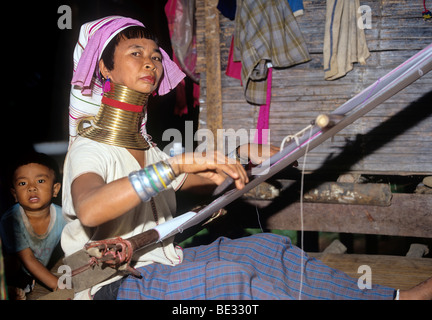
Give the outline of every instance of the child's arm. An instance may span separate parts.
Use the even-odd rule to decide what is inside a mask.
[[[58,283],[58,278],[53,274],[41,263],[37,260],[33,253],[33,252],[29,247],[18,252],[18,255],[25,267],[34,277],[53,290],[56,290]]]

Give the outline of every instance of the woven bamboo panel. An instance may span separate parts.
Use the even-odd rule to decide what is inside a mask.
[[[423,21],[421,14],[423,9],[420,4],[415,5],[410,1],[365,1],[361,4],[370,6],[372,14],[372,29],[365,29],[367,42],[371,55],[364,65],[354,64],[354,69],[341,79],[330,81],[324,80],[323,63],[323,47],[325,16],[325,1],[313,0],[304,0],[305,14],[297,18],[299,26],[306,40],[312,59],[307,63],[288,68],[273,71],[272,98],[270,112],[270,144],[279,145],[285,136],[296,133],[308,125],[318,114],[332,111],[432,42],[432,22]],[[305,170],[312,171],[325,166],[327,171],[391,174],[432,174],[432,110],[429,105],[432,98],[432,74],[429,73],[339,133],[333,138],[315,149],[308,155]],[[245,101],[240,81],[226,76],[225,73],[231,40],[235,27],[235,22],[231,21],[220,14],[220,55],[223,114],[223,128],[228,129],[255,129],[259,110],[259,106],[250,105]],[[204,0],[197,0],[198,69],[201,74],[201,97],[200,128],[207,127],[206,91],[207,87],[206,78],[204,16]]]

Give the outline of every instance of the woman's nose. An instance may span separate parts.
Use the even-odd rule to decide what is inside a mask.
[[[151,59],[147,59],[145,62],[145,68],[148,69],[154,70],[156,67],[154,63]]]

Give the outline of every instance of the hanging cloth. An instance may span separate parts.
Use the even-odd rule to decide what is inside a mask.
[[[278,68],[284,68],[311,60],[303,37],[290,8],[286,0],[243,0],[237,2],[236,16],[235,20],[234,49],[234,61],[241,61],[242,65],[242,69],[241,76],[246,100],[251,104],[262,105],[266,105],[267,87],[267,80],[268,70],[267,63],[271,62],[272,66]]]
[[[296,17],[300,16],[304,14],[304,9],[303,0],[288,0],[288,3],[292,11],[294,16]]]
[[[234,45],[234,35],[231,40],[231,45],[230,47],[228,59],[227,66],[225,74],[228,76],[241,80],[241,75],[242,65],[241,61],[234,61],[233,57]]]
[[[359,62],[361,64],[365,64],[367,59],[370,55],[366,42],[364,30],[358,26],[358,21],[362,21],[358,9],[360,6],[359,0],[328,0],[326,10],[326,20],[324,38],[324,49],[323,51],[325,80],[334,80],[344,76],[353,69],[353,63]]]
[[[258,119],[257,122],[257,130],[255,134],[254,143],[261,144],[268,144],[269,115],[270,115],[271,92],[272,82],[272,68],[268,68],[268,81],[267,85],[266,104],[261,106],[260,106]]]
[[[200,92],[199,83],[199,74],[195,73],[196,62],[197,58],[196,39],[194,21],[194,0],[168,0],[164,8],[167,19],[170,38],[173,51],[173,61],[187,74],[189,78],[193,80],[192,87],[193,107],[199,106],[199,96]],[[187,114],[188,110],[186,86],[184,78],[178,85],[176,89],[176,102],[174,108],[174,114],[180,116]]]

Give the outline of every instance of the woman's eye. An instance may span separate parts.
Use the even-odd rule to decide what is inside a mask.
[[[140,55],[140,52],[132,52],[132,55],[137,57],[138,56]]]
[[[155,56],[151,59],[158,61],[162,61],[162,57],[159,56]]]

